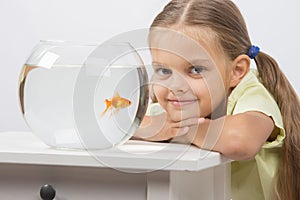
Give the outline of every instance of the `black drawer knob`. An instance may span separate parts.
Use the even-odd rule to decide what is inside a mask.
[[[56,192],[54,188],[50,185],[49,184],[45,184],[45,185],[41,187],[40,192],[40,196],[42,199],[43,200],[53,200],[55,198]]]

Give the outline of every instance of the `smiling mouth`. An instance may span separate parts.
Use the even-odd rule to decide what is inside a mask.
[[[176,107],[179,107],[192,104],[198,100],[174,100],[168,99],[168,102],[172,105]]]

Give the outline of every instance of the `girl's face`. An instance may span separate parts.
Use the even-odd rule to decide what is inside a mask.
[[[189,42],[181,42],[175,41],[179,45],[174,45],[170,40],[167,42],[161,42],[155,43],[155,47],[151,49],[154,73],[153,76],[153,91],[159,103],[166,111],[172,120],[178,121],[192,117],[210,117],[213,111],[217,111],[219,107],[226,105],[226,99],[229,89],[229,74],[226,69],[225,56],[215,48],[209,48],[209,46],[204,46],[197,45],[197,47],[193,44],[189,45]],[[168,46],[172,46],[168,50]]]

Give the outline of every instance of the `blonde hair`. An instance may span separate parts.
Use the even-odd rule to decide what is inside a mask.
[[[298,97],[296,93],[274,59],[265,53],[260,51],[255,59],[261,82],[273,96],[279,107],[283,118],[284,126],[286,133],[286,137],[283,143],[281,161],[279,165],[276,179],[274,199],[278,200],[295,199],[300,199],[300,122],[300,105]],[[192,27],[207,28],[214,31],[217,40],[228,58],[233,60],[238,56],[242,54],[247,54],[252,45],[245,22],[242,15],[236,5],[230,0],[173,0],[166,5],[164,9],[153,21],[151,28],[158,27],[162,27],[167,28],[176,25],[182,25],[188,27]]]

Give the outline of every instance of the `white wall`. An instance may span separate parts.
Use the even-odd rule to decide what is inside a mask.
[[[69,0],[9,0],[11,1],[0,0],[0,56],[1,60],[0,87],[0,131],[19,130],[29,130],[24,122],[19,109],[17,88],[19,73],[22,66],[34,45],[41,39],[73,40],[77,41],[100,42],[110,38],[112,36],[123,32],[141,28],[147,28],[156,14],[169,1],[165,0],[134,0],[122,1],[112,0],[108,1],[100,0],[84,0],[79,1]],[[285,1],[259,0],[246,1],[244,0],[235,0],[245,16],[252,38],[253,43],[259,45],[263,51],[267,52],[275,57],[299,94],[300,90],[300,80],[297,76],[300,71],[298,64],[298,50],[300,43],[300,29],[296,19],[300,19],[300,1],[292,0]]]
[[[265,52],[272,56],[279,64],[282,70],[286,75],[294,87],[299,96],[300,92],[300,78],[299,80],[300,66],[298,63],[299,57],[300,33],[299,18],[300,20],[300,1],[294,0],[289,0],[285,1],[281,0],[253,0],[249,1],[241,0],[234,0],[239,7],[245,18],[251,38],[253,44],[257,44]]]

